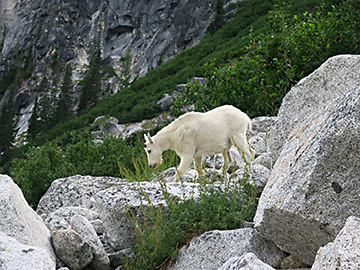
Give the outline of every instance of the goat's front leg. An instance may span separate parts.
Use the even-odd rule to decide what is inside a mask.
[[[179,167],[177,168],[176,179],[177,180],[179,180],[188,169],[189,168],[191,164],[193,159],[192,155],[187,155],[185,156],[181,156],[181,159]]]

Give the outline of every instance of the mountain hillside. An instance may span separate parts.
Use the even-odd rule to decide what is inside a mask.
[[[177,84],[186,83],[191,77],[204,76],[211,79],[207,85],[208,90],[192,88],[184,99],[195,104],[202,110],[223,104],[233,104],[246,112],[252,117],[276,112],[283,96],[297,81],[311,72],[330,56],[342,53],[355,53],[359,50],[356,1],[349,0],[333,11],[332,5],[337,6],[340,1],[334,0],[322,5],[316,0],[306,0],[277,6],[275,1],[251,0],[235,4],[230,1],[214,1],[200,7],[189,6],[194,29],[192,41],[182,43],[182,48],[192,47],[182,51],[172,58],[153,54],[157,68],[146,68],[147,74],[141,78],[140,71],[134,73],[139,57],[135,57],[134,50],[143,55],[144,51],[133,45],[138,44],[141,31],[129,31],[113,34],[114,21],[108,15],[116,9],[117,16],[124,16],[123,9],[141,17],[137,27],[149,26],[149,14],[155,13],[169,22],[167,29],[160,21],[156,24],[159,28],[151,42],[159,50],[160,31],[180,27],[181,37],[186,29],[172,20],[184,14],[178,1],[170,1],[158,8],[148,3],[146,16],[140,16],[134,4],[126,4],[120,7],[107,1],[96,4],[91,1],[85,5],[75,2],[59,2],[55,10],[34,1],[25,1],[14,6],[15,11],[2,44],[2,71],[0,75],[0,106],[0,124],[7,128],[1,130],[2,156],[1,166],[15,156],[27,150],[11,147],[14,141],[19,145],[25,141],[32,145],[40,145],[70,131],[87,127],[100,115],[116,117],[122,124],[151,118],[162,112],[156,104],[163,94],[172,92]],[[124,46],[120,44],[126,36],[132,41],[131,46]],[[124,20],[114,19],[121,27],[125,25]],[[166,50],[172,48],[174,40],[170,39]],[[207,14],[204,18],[194,15],[198,12]],[[206,24],[201,24],[206,16],[208,20]],[[70,46],[60,46],[64,42]],[[144,38],[144,44],[150,40]]]

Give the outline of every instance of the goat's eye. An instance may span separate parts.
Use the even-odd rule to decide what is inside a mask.
[[[149,153],[151,153],[151,150],[146,151]]]

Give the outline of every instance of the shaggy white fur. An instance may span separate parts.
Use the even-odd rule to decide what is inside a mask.
[[[155,136],[151,137],[150,134],[145,134],[145,149],[150,167],[154,167],[162,163],[162,152],[168,149],[172,149],[180,156],[181,160],[180,164],[177,170],[177,177],[181,177],[189,168],[193,160],[195,161],[195,167],[199,174],[201,174],[201,161],[202,155],[206,155],[219,153],[224,154],[225,164],[230,167],[232,159],[229,151],[232,145],[235,145],[238,149],[244,153],[248,162],[250,162],[254,159],[255,151],[248,145],[246,137],[246,130],[251,128],[251,120],[247,115],[238,109],[230,105],[226,105],[214,109],[205,113],[192,112],[186,113],[158,132]]]

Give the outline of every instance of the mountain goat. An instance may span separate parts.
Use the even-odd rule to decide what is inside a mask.
[[[180,165],[177,170],[176,178],[180,177],[188,170],[194,158],[195,164],[195,168],[200,175],[201,173],[201,161],[202,155],[223,153],[226,166],[225,171],[230,166],[232,159],[229,151],[232,145],[235,145],[245,156],[249,163],[254,159],[255,152],[248,144],[246,137],[246,130],[251,128],[251,121],[247,115],[238,109],[230,105],[226,105],[214,109],[205,113],[194,112],[190,112],[183,115],[158,132],[155,136],[151,137],[149,133],[144,135],[145,141],[143,145],[147,155],[149,166],[153,168],[162,163],[162,152],[169,149],[174,150],[181,159]]]

